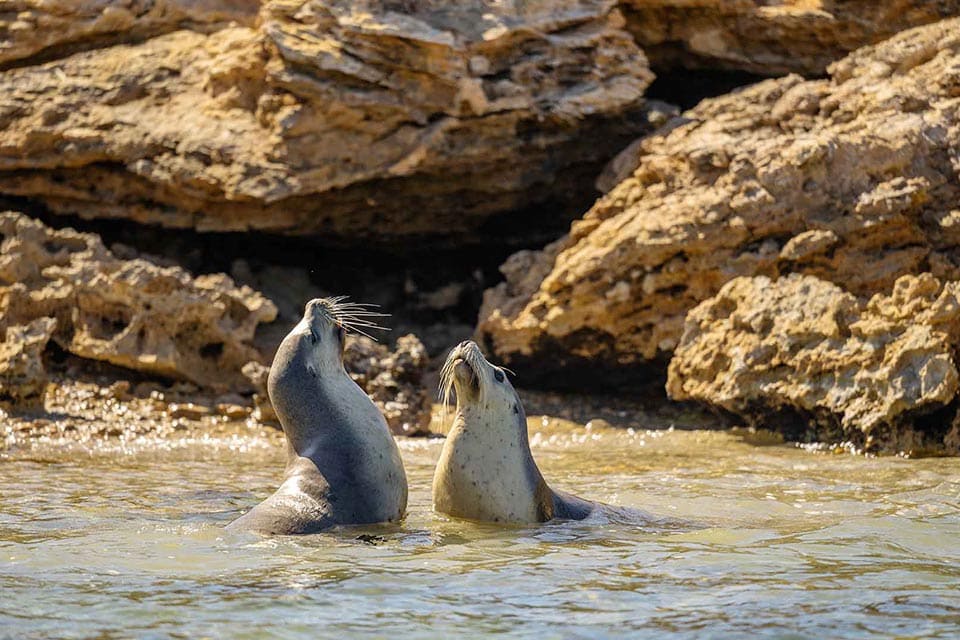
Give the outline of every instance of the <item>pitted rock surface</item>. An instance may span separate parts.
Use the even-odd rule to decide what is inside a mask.
[[[240,370],[245,363],[262,357],[252,344],[258,324],[271,322],[277,314],[273,303],[248,287],[239,287],[225,274],[192,276],[179,267],[162,267],[143,259],[122,260],[113,255],[96,235],[76,232],[70,229],[56,230],[16,212],[0,213],[0,329],[27,324],[39,318],[56,318],[56,329],[51,337],[62,349],[82,358],[102,361],[150,374],[189,381],[207,388],[245,390],[251,386]]]
[[[686,313],[735,277],[764,275],[773,278],[795,272],[830,281],[859,297],[889,290],[898,276],[928,272],[942,280],[960,280],[960,107],[960,20],[954,19],[905,32],[879,45],[861,50],[832,66],[830,79],[806,81],[797,76],[765,81],[741,91],[704,102],[663,133],[645,138],[637,147],[633,171],[572,226],[570,234],[541,252],[522,252],[504,263],[506,282],[486,292],[478,329],[479,336],[506,365],[535,358],[539,375],[573,376],[587,363],[598,367],[586,382],[607,386],[623,371],[660,371],[680,340]]]
[[[764,276],[733,279],[718,294],[694,308],[687,316],[683,337],[670,364],[667,391],[673,399],[700,401],[739,415],[753,426],[798,430],[811,429],[813,438],[833,428],[843,438],[852,438],[867,446],[887,446],[891,434],[897,434],[895,444],[902,447],[908,440],[903,433],[916,432],[914,446],[922,442],[922,418],[955,402],[959,385],[956,356],[960,341],[960,282],[942,283],[929,274],[900,277],[889,294],[877,294],[865,303],[836,285],[811,276],[792,275],[773,281]],[[941,445],[950,425],[949,416],[933,427],[932,437]]]
[[[642,95],[654,77],[611,0],[488,3],[477,0],[440,5],[429,2],[271,0],[262,5],[256,27],[237,25],[215,31],[179,30],[136,42],[85,51],[45,63],[14,68],[0,75],[0,193],[28,197],[51,211],[210,231],[258,230],[357,242],[370,237],[385,242],[428,237],[472,239],[485,223],[501,214],[520,236],[537,231],[516,218],[543,204],[550,213],[542,220],[561,225],[593,196],[592,182],[604,164],[633,138],[652,127]]]

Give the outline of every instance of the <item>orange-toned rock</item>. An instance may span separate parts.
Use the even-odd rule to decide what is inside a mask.
[[[626,16],[630,30],[658,68],[678,66],[743,70],[765,75],[779,75],[792,72],[808,75],[822,75],[830,63],[863,46],[873,44],[906,29],[960,14],[960,0],[776,0],[621,0],[620,5]]]
[[[960,344],[960,282],[942,283],[929,274],[899,278],[890,294],[877,294],[865,303],[835,285],[812,276],[792,275],[773,281],[764,276],[735,279],[688,313],[683,336],[670,364],[667,391],[673,399],[700,401],[739,415],[753,425],[785,430],[795,438],[812,439],[828,434],[871,448],[943,446],[953,414],[931,421],[926,417],[955,403],[960,383],[955,355]]]
[[[0,67],[30,63],[32,58],[61,58],[71,52],[125,42],[131,42],[189,27],[201,31],[214,31],[232,22],[253,25],[259,6],[259,0],[5,0],[0,17]]]
[[[193,277],[178,267],[161,267],[142,259],[121,260],[108,251],[98,236],[69,230],[55,230],[15,212],[0,213],[0,328],[29,324],[39,318],[56,318],[56,329],[51,338],[65,350],[82,358],[99,360],[146,373],[187,380],[209,388],[246,389],[251,385],[241,372],[243,364],[262,357],[252,344],[257,325],[274,320],[276,313],[273,303],[248,287],[238,287],[224,273]]]
[[[4,341],[0,345],[0,404],[15,409],[42,408],[47,384],[47,377],[42,358],[43,352],[56,327],[56,319],[43,316],[23,325],[6,326]]]
[[[687,311],[737,276],[765,275],[772,278],[798,271],[834,282],[857,297],[889,290],[900,275],[929,271],[942,280],[960,280],[960,156],[960,18],[907,31],[879,45],[866,48],[833,65],[829,80],[805,81],[797,75],[766,81],[738,92],[701,103],[663,133],[646,138],[637,147],[633,170],[573,226],[569,235],[542,252],[517,254],[502,267],[508,281],[486,292],[477,333],[507,366],[526,359],[525,378],[603,386],[660,371],[679,341]]]
[[[210,231],[261,231],[351,239],[472,238],[491,218],[548,203],[552,224],[563,224],[593,192],[592,184],[603,163],[650,125],[642,95],[654,77],[611,0],[577,0],[492,4],[476,0],[438,5],[426,2],[271,0],[263,4],[256,28],[236,25],[210,33],[184,29],[133,43],[86,51],[48,63],[11,69],[0,75],[0,192],[29,198],[56,212]],[[520,219],[506,220],[518,234],[533,233]]]

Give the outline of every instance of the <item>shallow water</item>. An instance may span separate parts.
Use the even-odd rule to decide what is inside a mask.
[[[221,527],[272,491],[282,469],[282,451],[276,440],[256,437],[126,443],[88,451],[45,444],[6,453],[0,462],[0,637],[223,637],[227,638],[468,637],[498,633],[524,637],[823,637],[957,637],[960,633],[960,460],[913,460],[813,454],[788,446],[754,446],[729,433],[689,431],[633,432],[611,429],[587,430],[560,425],[533,430],[534,454],[551,485],[585,497],[635,507],[680,524],[641,524],[604,518],[506,529],[448,519],[431,512],[429,486],[441,440],[402,440],[401,447],[411,486],[409,514],[402,526],[367,527],[298,538],[265,539],[224,533]]]

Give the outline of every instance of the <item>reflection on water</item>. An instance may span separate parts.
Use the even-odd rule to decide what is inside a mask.
[[[756,447],[725,433],[593,431],[559,425],[533,435],[534,453],[551,485],[596,500],[635,507],[691,526],[644,526],[608,518],[508,528],[451,520],[431,512],[429,486],[441,441],[409,440],[400,442],[411,486],[409,514],[403,525],[368,527],[297,538],[260,539],[246,534],[226,535],[220,527],[273,491],[282,467],[282,450],[276,441],[254,439],[132,443],[91,453],[48,445],[9,453],[0,462],[0,637],[352,637],[359,634],[395,638],[505,633],[527,637],[662,637],[666,631],[680,636],[849,637],[956,637],[960,624],[960,461],[951,459],[902,460],[811,454],[786,446]]]

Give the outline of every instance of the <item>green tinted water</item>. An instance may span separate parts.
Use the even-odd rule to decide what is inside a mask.
[[[0,459],[0,637],[222,637],[226,638],[469,637],[498,633],[523,637],[892,637],[957,637],[960,633],[960,460],[903,460],[812,454],[786,446],[756,447],[727,434],[704,432],[636,433],[559,428],[533,436],[534,453],[550,484],[588,497],[694,523],[679,528],[595,519],[517,528],[501,528],[451,520],[431,512],[429,486],[441,441],[403,440],[401,446],[411,486],[409,514],[402,526],[364,528],[298,538],[267,539],[225,534],[220,527],[273,491],[283,465],[278,441],[258,438],[139,442],[101,447],[93,452],[51,444],[10,451]]]

